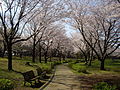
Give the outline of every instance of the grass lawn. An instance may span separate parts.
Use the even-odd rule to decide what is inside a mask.
[[[82,84],[81,87],[84,88],[86,89],[84,90],[91,90],[94,84],[98,83],[99,82],[107,82],[108,84],[115,85],[119,88],[120,88],[120,60],[114,60],[114,61],[110,59],[106,59],[105,64],[105,69],[106,69],[105,71],[101,70],[100,69],[100,62],[97,60],[96,60],[92,62],[92,66],[87,66],[83,63],[85,62],[78,63],[74,63],[75,61],[69,63],[69,66],[72,68],[73,72],[77,73],[78,74],[78,78]]]
[[[24,65],[27,63],[25,62],[31,62],[30,58],[29,57],[25,57],[22,59],[21,59],[17,57],[13,57],[13,70],[15,71],[8,71],[7,68],[7,58],[0,58],[0,78],[3,78],[12,80],[16,85],[17,89],[14,90],[19,90],[18,86],[19,88],[20,86],[20,90],[30,90],[34,89],[30,87],[23,86],[23,80],[24,82],[23,76],[19,73],[17,72],[25,72],[31,70],[32,70],[36,73],[34,74],[37,75],[35,68],[36,70],[37,66],[41,67],[41,68],[49,71],[51,67],[50,63],[44,64],[46,63],[29,63],[33,66]],[[36,90],[37,89],[39,88],[33,88]]]

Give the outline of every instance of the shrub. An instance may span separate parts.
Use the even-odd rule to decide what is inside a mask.
[[[14,84],[11,80],[5,79],[0,79],[0,90],[12,90],[14,88]]]
[[[111,86],[109,85],[105,82],[100,82],[96,84],[95,84],[93,88],[93,90],[116,90],[116,86]]]

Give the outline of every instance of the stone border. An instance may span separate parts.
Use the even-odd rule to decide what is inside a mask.
[[[56,65],[53,71],[53,74],[52,75],[45,84],[40,87],[39,90],[43,90],[52,80],[55,74],[56,69]]]

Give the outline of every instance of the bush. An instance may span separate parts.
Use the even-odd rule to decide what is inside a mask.
[[[14,84],[11,80],[5,79],[0,79],[0,90],[12,90],[14,88]]]
[[[109,85],[105,82],[100,82],[96,84],[95,84],[93,88],[93,90],[116,90],[116,86],[111,86]]]

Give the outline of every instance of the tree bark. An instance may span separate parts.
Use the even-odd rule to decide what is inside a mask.
[[[7,46],[8,54],[8,70],[11,71],[12,69],[12,44],[10,42]]]
[[[61,63],[61,61],[62,56],[60,52],[59,54],[59,60]]]
[[[35,46],[33,46],[33,51],[32,58],[32,62],[35,63]]]
[[[88,67],[89,66],[91,66],[92,60],[90,58],[89,63]]]
[[[39,44],[39,61],[41,64],[41,46]]]
[[[65,60],[65,55],[63,55],[63,60]]]
[[[100,60],[101,64],[100,66],[100,70],[105,70],[104,63],[105,60],[101,59],[103,60]]]
[[[22,58],[23,54],[24,53],[20,52],[20,55],[19,55],[22,60]],[[22,50],[21,49],[21,51],[22,51]]]
[[[88,58],[85,54],[84,58],[85,56],[85,65],[88,65]]]
[[[36,53],[35,49],[35,45],[36,39],[35,38],[37,37],[34,36],[33,44],[32,57],[32,62],[35,63],[35,51]]]
[[[47,63],[47,50],[44,54],[45,63]]]
[[[53,60],[51,59],[52,57],[50,54],[50,62]]]
[[[93,55],[93,50],[90,54],[90,55],[89,65],[87,66],[91,66],[92,65]]]

